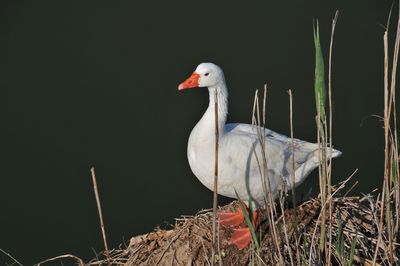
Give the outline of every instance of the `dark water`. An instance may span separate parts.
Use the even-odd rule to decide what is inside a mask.
[[[94,256],[92,249],[100,251],[103,247],[89,170],[94,164],[97,174],[110,247],[114,247],[130,237],[173,222],[173,217],[211,207],[211,193],[200,184],[191,172],[186,159],[187,136],[208,105],[208,94],[204,90],[177,92],[177,85],[187,77],[201,61],[217,62],[224,70],[230,91],[230,122],[250,122],[253,92],[268,82],[268,127],[282,133],[289,134],[287,89],[292,88],[294,95],[294,124],[296,137],[311,141],[315,140],[313,80],[314,62],[312,36],[312,18],[320,18],[322,44],[326,52],[329,41],[330,23],[336,9],[340,9],[334,48],[334,144],[345,153],[336,160],[334,170],[335,182],[345,179],[358,167],[359,171],[354,178],[360,182],[354,193],[367,192],[380,185],[383,161],[382,131],[380,120],[370,115],[382,114],[383,30],[392,1],[375,0],[331,1],[283,1],[279,4],[264,0],[252,3],[240,1],[147,1],[140,4],[133,1],[2,1],[0,21],[0,107],[1,125],[0,198],[1,206],[0,229],[0,247],[28,265],[46,258],[66,253],[72,253],[87,260]],[[316,172],[300,187],[301,193],[318,190]],[[0,257],[0,265],[5,264],[4,257]]]

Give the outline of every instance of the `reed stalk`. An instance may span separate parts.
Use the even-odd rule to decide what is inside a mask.
[[[211,265],[214,265],[215,257],[215,253],[216,255],[215,249],[218,249],[218,261],[221,266],[221,260],[217,242],[217,235],[219,235],[217,231],[217,218],[218,196],[218,161],[219,139],[219,125],[218,120],[219,122],[218,113],[218,97],[217,90],[215,90],[214,100],[215,100],[214,106],[215,116],[215,146],[214,155],[215,153],[214,160],[214,179],[213,202],[213,207],[212,230],[212,254]]]
[[[390,12],[387,26],[383,36],[384,58],[384,84],[383,88],[384,100],[384,114],[383,119],[384,127],[384,174],[381,201],[380,200],[381,209],[378,228],[378,238],[373,260],[375,266],[378,254],[378,250],[381,245],[386,246],[386,258],[389,264],[394,264],[394,241],[395,243],[399,222],[399,208],[400,201],[399,197],[398,174],[399,159],[397,136],[397,120],[395,94],[396,79],[400,40],[400,16],[398,18],[395,43],[394,47],[391,74],[389,79],[389,56],[388,33],[390,16]],[[392,208],[391,204],[392,200],[394,201],[396,222],[394,221]],[[386,228],[387,247],[382,238],[384,234],[384,224]],[[399,13],[400,14],[400,6]]]
[[[338,19],[339,11],[337,10],[334,17],[332,21],[331,34],[329,50],[328,75],[328,98],[329,120],[329,130],[328,134],[329,138],[329,152],[328,159],[327,180],[327,184],[328,190],[327,194],[330,199],[328,207],[329,219],[329,237],[328,254],[327,259],[328,257],[327,266],[331,265],[332,245],[332,229],[333,219],[332,214],[333,204],[332,197],[329,196],[332,194],[332,162],[333,136],[333,120],[332,122],[333,114],[332,91],[332,58],[333,44],[336,25]]]
[[[297,244],[298,242],[299,242],[297,230],[296,230],[298,222],[297,215],[297,205],[295,181],[296,180],[295,169],[295,159],[294,138],[293,117],[293,97],[291,89],[288,90],[289,98],[289,115],[291,143],[291,156],[292,160],[291,169],[291,181],[292,197],[292,201],[294,213],[294,218],[293,222],[295,230],[293,236],[294,234],[294,239]],[[301,260],[300,253],[298,246],[299,245],[296,245],[296,259],[298,263],[299,264]],[[286,230],[286,226],[284,226],[285,231]]]
[[[268,175],[268,163],[266,155],[268,151],[265,141],[265,131],[266,109],[267,86],[265,83],[263,97],[262,115],[262,119],[260,113],[260,106],[259,101],[258,90],[256,90],[255,95],[253,107],[252,118],[252,124],[256,131],[261,149],[261,159],[255,152],[255,157],[257,161],[259,168],[264,194],[265,206],[265,210],[267,214],[267,219],[270,230],[272,236],[274,247],[275,248],[279,263],[284,264],[284,258],[281,252],[281,248],[279,243],[281,242],[280,235],[277,230],[275,221],[276,219],[276,209],[274,197],[271,192],[270,186],[271,187]]]
[[[97,205],[99,216],[101,228],[103,239],[105,249],[105,253],[107,258],[107,265],[110,266],[111,264],[110,257],[107,240],[106,236],[105,227],[103,219],[102,210],[100,200],[97,183],[94,166],[93,168],[92,166],[91,171],[92,179],[93,183],[93,187],[95,195]]]

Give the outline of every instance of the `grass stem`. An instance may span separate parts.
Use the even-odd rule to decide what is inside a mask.
[[[216,252],[215,251],[219,245],[217,245],[217,220],[218,188],[218,160],[219,138],[219,130],[218,103],[218,97],[217,90],[215,90],[214,101],[215,101],[214,105],[215,117],[215,145],[214,168],[214,183],[213,204],[212,237],[212,256],[211,265],[214,265],[215,257]],[[219,261],[221,265],[221,258],[219,258]]]
[[[104,243],[106,258],[107,256],[107,265],[109,266],[111,265],[109,252],[106,235],[101,206],[98,189],[96,177],[95,172],[95,170],[93,166],[91,169],[92,180],[93,182],[93,187],[95,195],[97,205],[99,216],[101,228]]]

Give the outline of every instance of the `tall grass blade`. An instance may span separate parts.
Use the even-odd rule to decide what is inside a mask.
[[[244,215],[245,219],[251,234],[252,240],[257,249],[261,248],[260,247],[255,231],[253,224],[248,211],[247,211],[246,207],[243,203],[243,202],[240,198],[235,188],[234,192],[235,191],[236,198],[238,199],[239,203],[239,205]],[[253,215],[252,211],[251,213],[250,212],[251,216]],[[251,205],[250,203],[249,207],[249,209]]]
[[[326,221],[326,208],[325,204],[327,196],[326,194],[327,180],[327,167],[326,154],[327,146],[326,142],[327,130],[325,108],[326,94],[325,79],[325,75],[323,55],[320,42],[319,29],[318,19],[313,27],[315,51],[315,77],[314,88],[316,100],[317,114],[316,122],[317,124],[318,142],[321,148],[319,154],[319,160],[320,164],[319,169],[321,202],[321,206],[324,206],[321,210],[322,214],[321,226],[320,243],[319,247],[321,254],[325,249]]]
[[[356,245],[357,241],[357,233],[356,236],[352,239],[351,248],[350,256],[348,264],[350,266],[352,266],[354,258]]]
[[[343,222],[341,218],[339,216],[338,219],[338,225],[337,238],[336,249],[337,255],[342,263],[343,262],[344,254],[344,241],[343,226]]]
[[[333,115],[332,87],[332,70],[333,48],[333,44],[335,31],[338,18],[339,14],[339,10],[336,10],[335,15],[332,21],[331,36],[329,50],[328,73],[328,98],[329,122],[328,129],[327,134],[328,133],[327,139],[329,144],[329,151],[327,165],[328,166],[327,173],[327,189],[328,187],[327,196],[329,199],[328,211],[329,219],[329,243],[328,248],[329,246],[328,252],[327,259],[328,257],[327,265],[329,266],[331,265],[332,249],[332,231],[333,217],[332,215],[333,203],[331,195],[332,195],[332,179],[331,181],[332,173],[332,163],[333,141],[333,123],[332,119]]]
[[[320,115],[321,122],[325,119],[325,105],[326,97],[325,76],[324,63],[322,51],[320,42],[319,29],[319,24],[317,19],[315,25],[313,29],[314,36],[315,54],[315,77],[314,86],[316,101],[316,105],[317,111]]]

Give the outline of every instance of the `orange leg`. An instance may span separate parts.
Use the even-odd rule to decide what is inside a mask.
[[[233,233],[229,242],[229,244],[235,245],[239,250],[246,248],[250,243],[252,239],[251,236],[250,229],[246,226],[247,227],[237,228],[233,229]],[[219,223],[223,225],[233,226],[235,227],[240,225],[244,220],[244,215],[241,209],[236,212],[219,212]],[[257,218],[257,211],[253,211],[253,227],[255,227],[255,222]]]
[[[230,245],[234,245],[240,250],[244,249],[245,248],[249,245],[252,240],[250,229],[247,227],[239,228],[241,227],[234,229],[233,228],[233,233],[229,242]]]
[[[219,223],[222,225],[231,226],[239,226],[244,220],[244,215],[240,208],[238,211],[234,212],[219,212],[218,215],[219,219]]]

